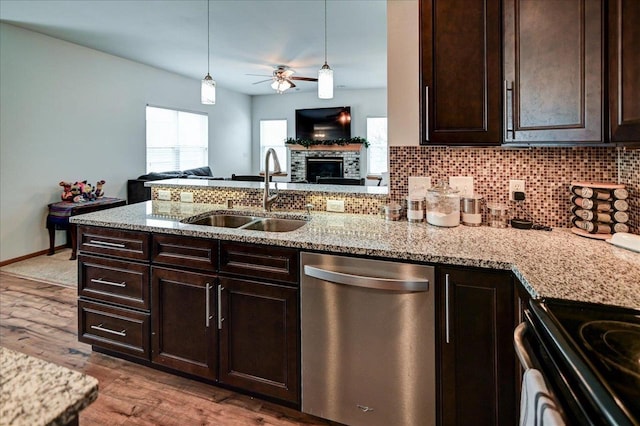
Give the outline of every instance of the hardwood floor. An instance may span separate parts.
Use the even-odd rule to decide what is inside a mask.
[[[303,414],[298,411],[236,393],[228,390],[173,375],[92,351],[91,346],[77,341],[77,316],[76,289],[43,283],[19,278],[0,272],[0,345],[21,352],[91,375],[99,380],[99,398],[80,414],[80,425],[234,425],[336,425],[334,423]]]

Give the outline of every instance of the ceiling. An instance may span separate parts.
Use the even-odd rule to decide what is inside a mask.
[[[207,0],[0,0],[0,21],[114,55],[200,80],[207,74]],[[324,0],[210,0],[211,48],[210,73],[220,87],[251,95],[274,94],[269,83],[252,84],[269,77],[276,66],[285,64],[295,70],[295,76],[317,77],[317,72],[324,62]],[[334,72],[334,90],[384,88],[387,83],[386,0],[327,0],[327,60]],[[300,81],[294,90],[317,91],[317,83]],[[250,76],[246,74],[261,74],[267,77]]]

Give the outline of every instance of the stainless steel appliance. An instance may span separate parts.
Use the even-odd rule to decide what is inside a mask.
[[[301,253],[302,412],[354,426],[397,425],[435,425],[435,370],[434,268],[429,266],[309,253]]]
[[[557,403],[561,406],[567,424],[586,425],[640,425],[640,311],[603,305],[552,300],[531,301],[525,312],[525,322],[518,326],[514,335],[516,350],[523,366],[540,370]]]

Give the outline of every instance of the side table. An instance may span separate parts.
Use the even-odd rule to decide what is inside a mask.
[[[46,223],[46,227],[49,233],[49,250],[47,255],[53,255],[55,251],[55,230],[66,230],[68,235],[68,241],[71,241],[72,252],[70,260],[76,260],[76,241],[77,237],[76,232],[76,226],[69,223],[69,217],[92,212],[126,205],[126,200],[117,198],[104,197],[93,201],[75,202],[62,202],[52,203],[48,205],[48,213]]]

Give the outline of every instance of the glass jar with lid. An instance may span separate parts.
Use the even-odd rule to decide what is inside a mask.
[[[437,185],[427,191],[426,199],[427,221],[430,224],[443,227],[454,227],[460,225],[460,198],[459,191],[451,188],[444,180]]]

